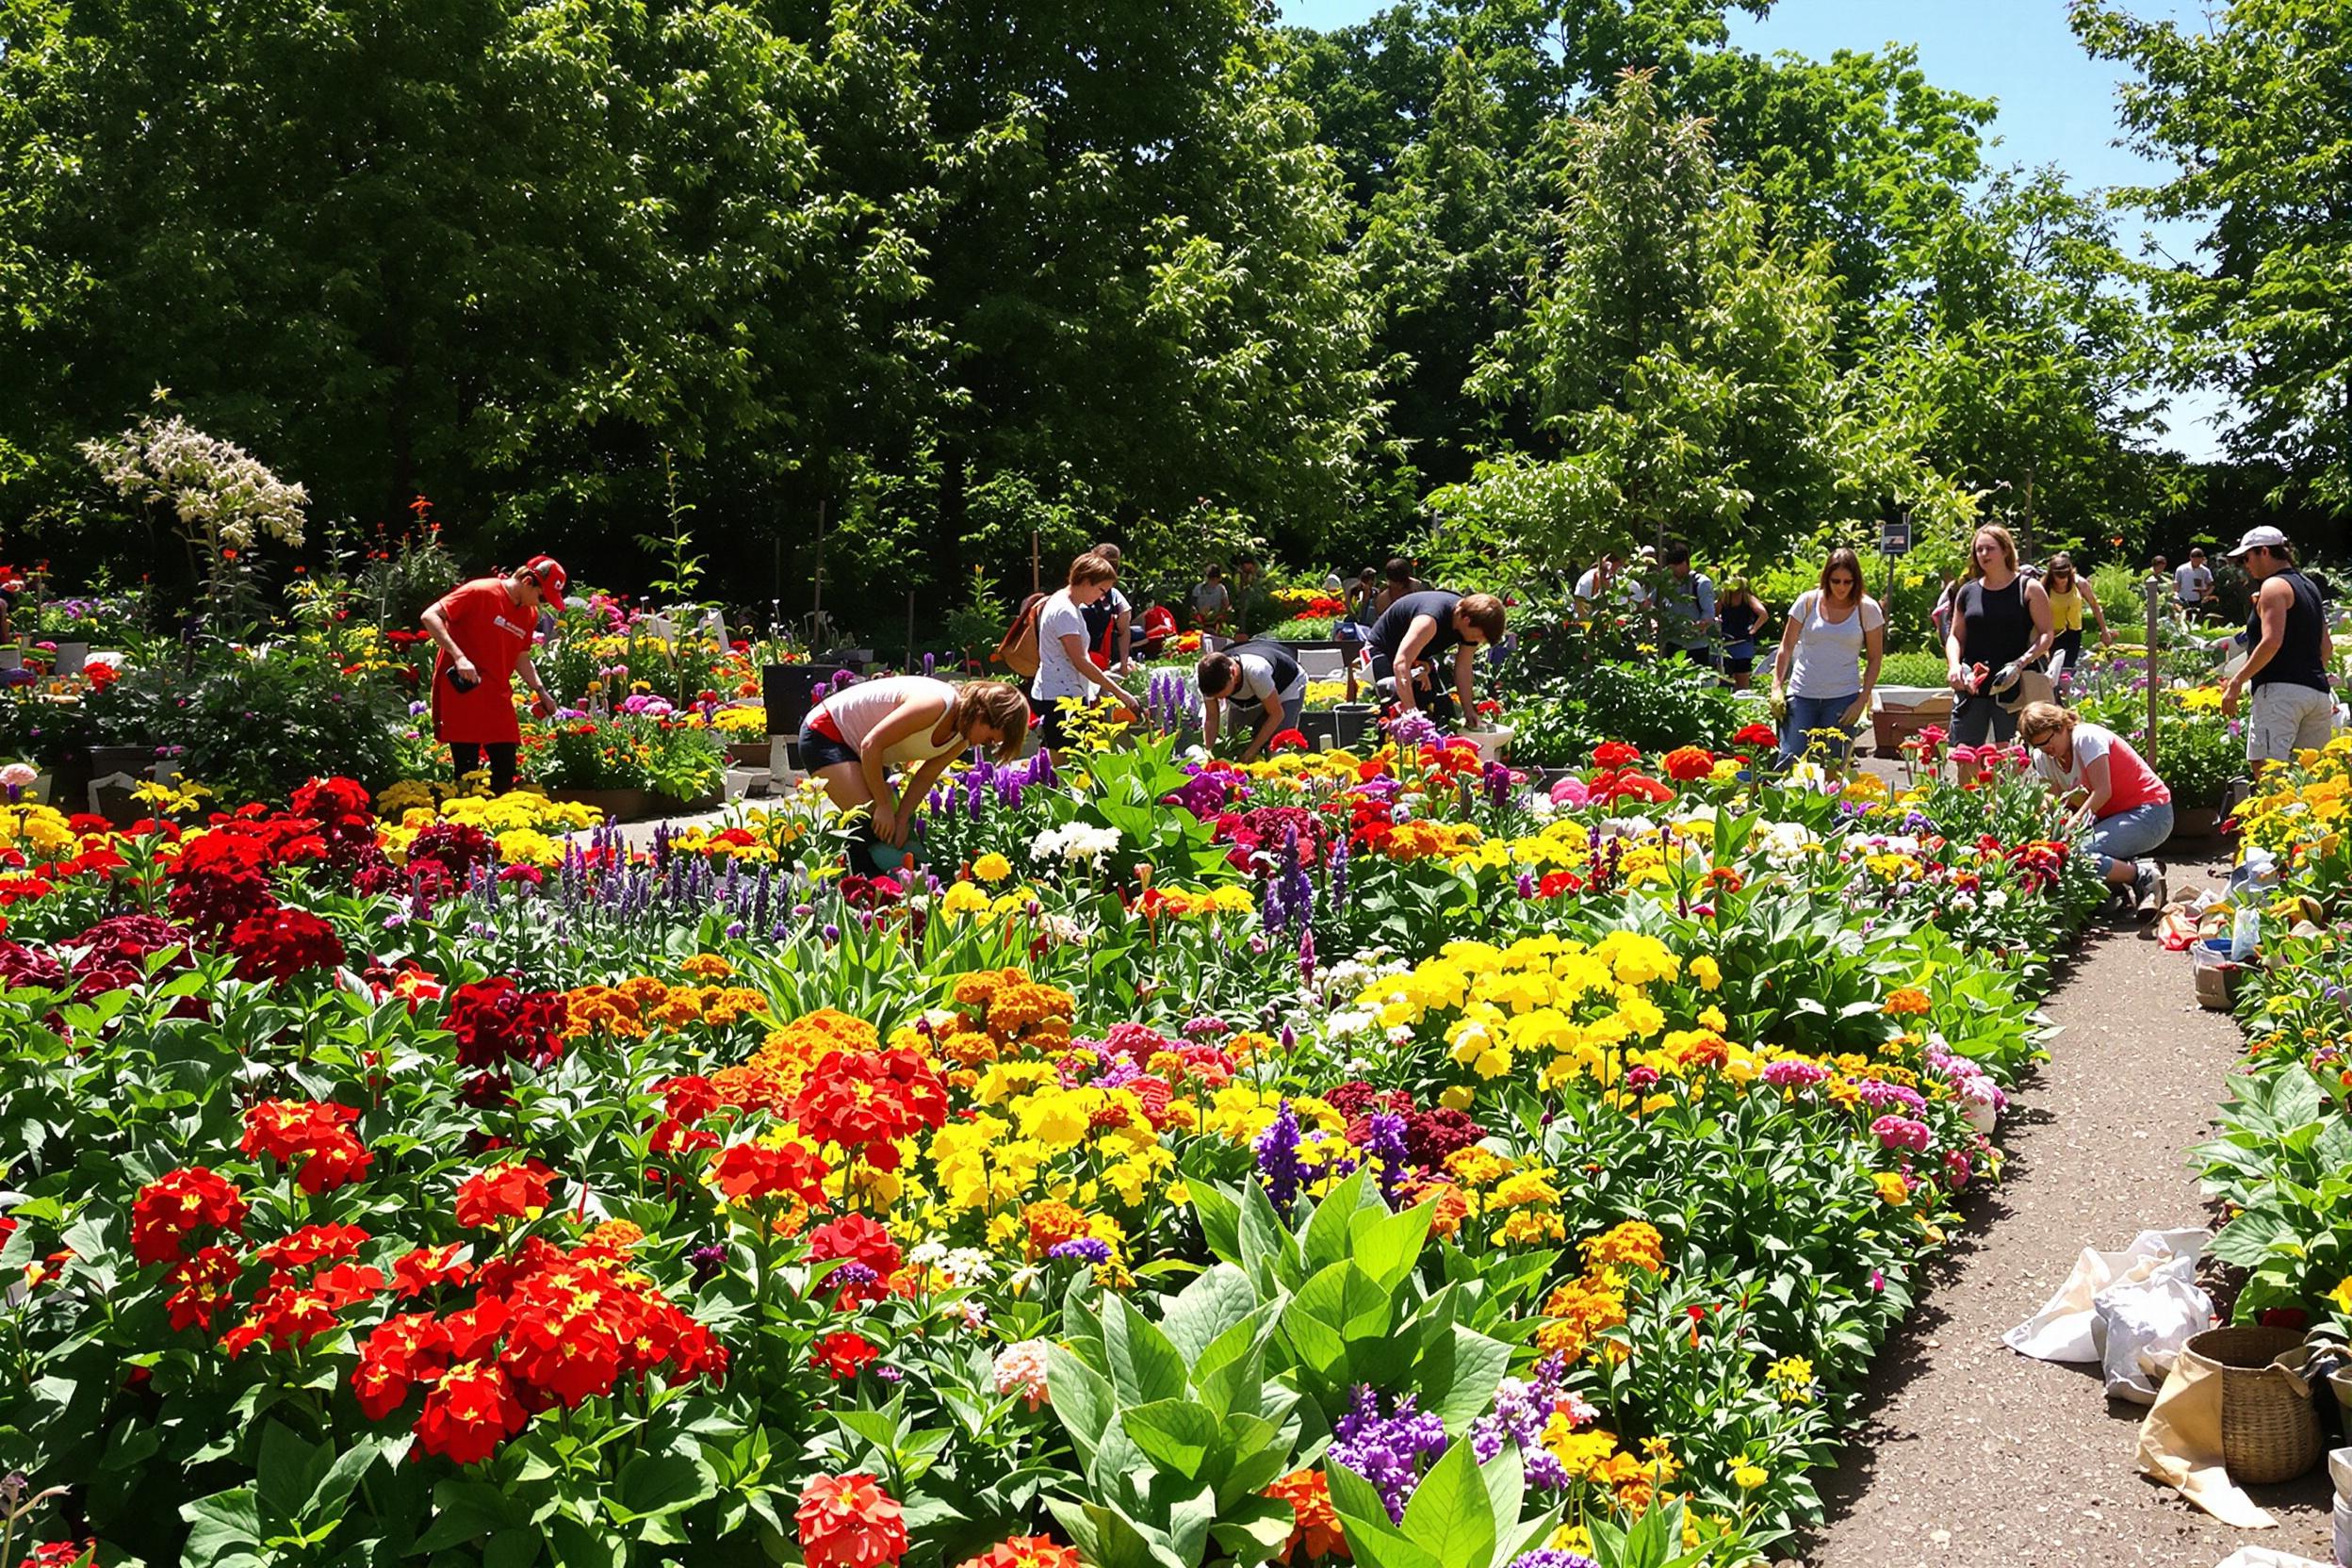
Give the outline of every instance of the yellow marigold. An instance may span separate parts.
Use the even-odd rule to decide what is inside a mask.
[[[701,981],[711,982],[731,977],[735,972],[735,968],[730,961],[719,955],[704,953],[694,956],[681,962],[680,969],[686,974]]]
[[[972,863],[972,875],[981,881],[991,884],[999,883],[1012,875],[1013,869],[1008,859],[1001,854],[990,852],[980,857]]]
[[[988,895],[972,883],[958,881],[950,885],[941,896],[937,907],[942,915],[959,918],[966,915],[987,912],[991,901]]]
[[[1690,960],[1688,969],[1690,977],[1706,991],[1712,992],[1718,989],[1722,982],[1721,969],[1716,959],[1710,956],[1702,955]]]

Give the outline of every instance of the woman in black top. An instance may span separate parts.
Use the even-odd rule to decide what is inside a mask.
[[[1988,524],[1974,534],[1968,577],[1955,596],[1952,627],[1946,638],[1949,681],[1958,697],[1950,736],[1955,744],[1976,746],[1989,740],[2006,743],[2017,736],[2016,715],[2001,709],[1992,691],[1998,677],[2009,664],[2031,664],[2046,654],[2052,638],[2052,619],[2047,593],[2040,583],[2020,575],[2015,541],[2005,528]],[[1957,775],[1964,784],[1975,775],[1973,762],[1960,761]]]
[[[1726,584],[1719,602],[1718,618],[1723,646],[1723,666],[1736,690],[1751,686],[1757,635],[1769,617],[1769,608],[1756,596],[1747,578],[1736,578]]]

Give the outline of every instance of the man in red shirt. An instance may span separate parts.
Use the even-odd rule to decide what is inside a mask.
[[[456,776],[461,781],[487,760],[494,792],[503,793],[514,788],[520,731],[513,699],[512,678],[518,671],[535,694],[533,711],[545,717],[555,706],[529,655],[541,605],[560,612],[568,576],[552,557],[539,555],[503,577],[488,577],[463,583],[423,612],[422,627],[437,646],[431,698],[436,738],[450,744]]]

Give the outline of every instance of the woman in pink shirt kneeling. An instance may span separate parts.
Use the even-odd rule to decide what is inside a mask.
[[[2164,878],[2152,854],[2172,836],[2175,814],[2168,788],[2125,739],[2101,726],[2082,721],[2073,710],[2046,701],[2027,705],[2018,717],[2018,737],[2033,752],[2036,771],[2069,804],[2086,812],[2091,825],[2088,845],[2106,882],[2117,890],[2130,890],[2141,919],[2153,919],[2164,898]]]

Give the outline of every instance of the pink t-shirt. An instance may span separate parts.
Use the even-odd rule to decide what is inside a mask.
[[[2084,775],[2089,766],[2102,756],[2108,758],[2111,795],[2097,814],[2100,820],[2142,806],[2171,802],[2170,791],[2127,741],[2103,727],[2078,721],[2073,731],[2071,769],[2061,769],[2055,760],[2037,750],[2033,759],[2040,775],[2071,790],[2086,788]]]

